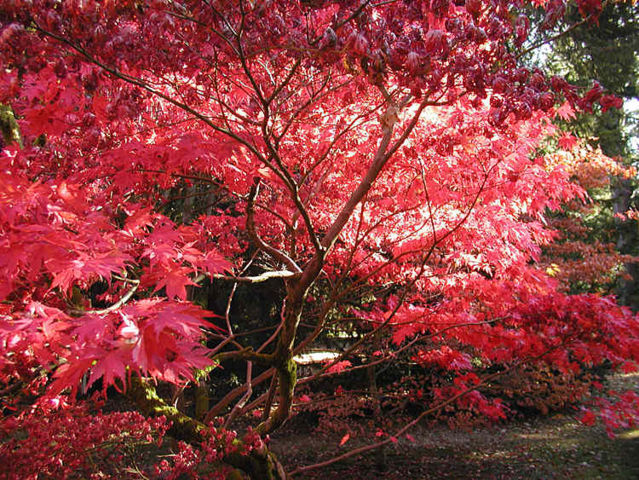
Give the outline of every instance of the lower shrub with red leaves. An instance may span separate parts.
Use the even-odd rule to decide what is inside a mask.
[[[60,479],[139,478],[146,466],[136,464],[141,451],[160,447],[168,425],[164,417],[147,419],[137,412],[119,412],[91,414],[85,406],[74,405],[67,408],[34,409],[17,417],[8,417],[0,424],[2,439],[0,446],[0,462],[3,466],[0,478],[31,480],[50,478]]]
[[[152,478],[167,480],[187,479],[220,480],[227,478],[232,469],[221,460],[229,454],[245,455],[254,450],[263,451],[266,447],[261,437],[250,430],[240,441],[235,432],[211,425],[202,432],[203,440],[197,445],[181,442],[163,442],[170,423],[163,417],[149,419],[136,412],[91,413],[85,405],[57,405],[53,402],[50,406],[34,408],[17,416],[8,416],[0,422],[0,480],[75,479],[129,479]]]

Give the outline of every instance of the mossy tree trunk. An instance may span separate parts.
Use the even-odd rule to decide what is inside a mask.
[[[0,104],[0,129],[2,136],[3,145],[9,145],[16,142],[20,148],[23,148],[23,144],[19,128],[12,109],[6,105]]]
[[[203,434],[206,426],[197,420],[181,412],[176,408],[166,403],[163,399],[159,397],[154,387],[138,377],[132,377],[126,394],[136,405],[141,413],[150,417],[164,416],[172,425],[168,432],[174,438],[192,443],[200,442],[204,439]],[[274,454],[265,447],[261,449],[254,449],[245,455],[238,453],[230,453],[224,457],[223,462],[234,468],[228,478],[233,479],[248,478],[252,480],[285,480],[287,476],[284,469]],[[241,440],[235,440],[236,446],[241,446]]]

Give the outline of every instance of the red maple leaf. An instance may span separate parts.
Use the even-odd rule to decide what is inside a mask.
[[[558,142],[559,147],[564,149],[570,151],[577,145],[578,139],[574,136],[568,132],[563,132],[561,136],[559,137]]]
[[[167,271],[160,275],[160,278],[155,287],[154,292],[156,292],[165,286],[167,296],[171,299],[176,297],[185,301],[187,297],[186,285],[199,286],[192,281],[189,275],[192,271],[186,267],[178,267],[173,270]]]
[[[556,109],[556,113],[561,119],[565,121],[569,121],[575,118],[576,116],[575,112],[573,108],[569,102],[564,102],[560,107]]]

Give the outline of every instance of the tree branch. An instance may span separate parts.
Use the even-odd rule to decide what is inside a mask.
[[[259,248],[270,255],[275,259],[284,264],[296,274],[300,274],[302,271],[300,267],[284,252],[268,244],[261,239],[256,229],[254,217],[254,208],[255,200],[259,192],[260,179],[256,176],[248,198],[247,211],[247,219],[246,224],[247,230],[251,238],[258,248]]]
[[[550,348],[541,354],[536,356],[526,358],[498,372],[489,375],[480,380],[475,386],[468,387],[449,398],[424,411],[413,420],[383,440],[378,442],[360,447],[325,461],[302,467],[290,472],[290,476],[294,476],[308,471],[322,468],[354,456],[358,456],[375,449],[393,442],[417,424],[426,417],[472,392],[477,390],[482,386],[501,376],[526,362],[533,360],[539,359],[561,346],[559,345]]]

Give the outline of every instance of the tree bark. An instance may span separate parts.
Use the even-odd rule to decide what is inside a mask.
[[[2,141],[5,146],[16,142],[20,148],[23,148],[23,144],[19,128],[12,109],[6,105],[0,104],[0,129],[2,136]]]
[[[204,439],[203,433],[206,428],[204,424],[181,412],[176,408],[167,404],[158,396],[154,387],[138,377],[132,377],[127,393],[128,398],[135,402],[140,412],[149,417],[163,416],[172,423],[168,433],[174,438],[196,444]],[[258,449],[253,449],[248,454],[230,453],[223,458],[223,462],[232,467],[243,472],[235,471],[230,474],[229,478],[248,478],[252,480],[286,480],[287,474],[275,455],[265,447]],[[241,446],[242,442],[236,438],[234,445]]]

